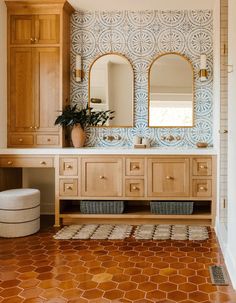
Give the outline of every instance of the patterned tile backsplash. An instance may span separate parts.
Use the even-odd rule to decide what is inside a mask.
[[[152,146],[167,146],[194,147],[199,140],[213,144],[213,40],[213,13],[209,10],[180,11],[101,11],[75,12],[72,17],[72,48],[71,52],[72,70],[74,70],[76,54],[81,54],[85,76],[82,83],[76,83],[72,75],[71,80],[71,102],[86,106],[88,99],[88,72],[90,64],[101,54],[112,52],[117,52],[125,55],[133,64],[135,80],[134,103],[134,128],[88,128],[87,133],[87,146],[133,146],[133,136],[138,135],[149,139]],[[195,128],[148,128],[148,70],[151,63],[160,53],[177,52],[188,57],[193,64],[195,81],[195,102],[194,106],[195,118]],[[207,81],[201,82],[198,75],[200,64],[200,53],[207,54],[207,67],[209,75]],[[180,136],[183,140],[168,142],[160,139],[170,134],[176,136]],[[108,135],[120,136],[121,140],[110,142],[104,141],[103,137]]]

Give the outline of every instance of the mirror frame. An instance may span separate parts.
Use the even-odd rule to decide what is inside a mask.
[[[188,57],[182,54],[175,52],[169,52],[161,54],[154,58],[149,67],[148,72],[148,127],[151,128],[191,128],[195,127],[195,113],[194,109],[195,105],[195,86],[194,69],[193,65]],[[151,83],[151,69],[154,63],[159,59],[164,56],[168,56],[166,55],[176,55],[182,58],[188,62],[191,68],[192,72],[192,87],[193,91],[192,104],[193,104],[192,109],[192,125],[190,126],[150,126],[150,107]]]
[[[105,56],[112,55],[116,55],[121,57],[125,59],[129,64],[132,70],[132,92],[132,125],[128,126],[118,126],[120,125],[114,126],[105,126],[107,125],[99,126],[93,126],[91,127],[100,128],[133,128],[134,126],[134,91],[135,85],[134,81],[135,81],[134,73],[134,69],[132,64],[130,60],[124,55],[120,53],[116,52],[111,52],[109,53],[105,53],[96,57],[90,65],[89,69],[88,82],[88,103],[87,103],[89,107],[91,106],[90,97],[90,90],[91,84],[90,86],[91,72],[92,68],[96,61]]]

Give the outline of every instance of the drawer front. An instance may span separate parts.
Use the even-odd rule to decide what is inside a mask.
[[[118,197],[122,196],[122,159],[115,158],[92,158],[82,159],[82,180],[81,178],[82,186],[82,196],[93,197]]]
[[[200,179],[198,180],[193,180],[193,197],[211,197],[212,195],[212,180],[208,180]]]
[[[196,176],[211,176],[212,174],[212,159],[210,158],[194,158],[193,161],[193,175]]]
[[[126,179],[125,182],[125,196],[128,197],[143,197],[144,195],[144,180],[142,179]]]
[[[144,175],[144,171],[145,165],[144,159],[141,159],[129,158],[127,159],[126,160],[126,176],[142,176]]]
[[[171,159],[165,158],[167,159],[153,159],[148,160],[148,195],[152,197],[184,197],[189,196],[189,159],[181,158]]]
[[[60,158],[59,171],[60,175],[65,176],[77,176],[78,174],[78,159],[76,158]]]
[[[34,136],[32,135],[28,135],[22,134],[24,135],[17,134],[15,135],[10,135],[10,145],[13,146],[33,146],[34,144]]]
[[[36,144],[39,145],[51,146],[55,146],[59,145],[59,136],[57,135],[37,135],[36,138]]]
[[[59,190],[60,196],[69,196],[67,197],[73,196],[77,196],[78,194],[78,180],[76,179],[60,179],[59,182]]]
[[[37,158],[29,157],[2,157],[4,158],[0,158],[0,166],[3,167],[38,167],[47,168],[52,167],[54,166],[54,162],[53,157],[35,157]]]

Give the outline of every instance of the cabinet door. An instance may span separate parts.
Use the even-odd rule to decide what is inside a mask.
[[[59,43],[60,37],[60,22],[59,15],[42,15],[44,14],[36,16],[35,21],[35,36],[36,40],[35,43],[40,44],[54,44]]]
[[[82,196],[92,197],[96,200],[96,197],[117,197],[122,196],[122,159],[116,158],[109,159],[105,158],[82,158],[82,180],[81,178],[82,185]]]
[[[184,197],[189,195],[189,159],[181,158],[171,159],[165,158],[167,159],[148,159],[148,195],[151,197]]]
[[[34,54],[35,66],[35,98],[36,110],[35,114],[36,118],[36,126],[38,131],[53,132],[59,132],[58,127],[54,127],[54,123],[57,115],[60,108],[60,75],[59,71],[60,65],[59,48],[55,47],[50,48],[36,48],[33,50]]]
[[[35,111],[34,96],[34,83],[33,60],[33,56],[31,48],[17,48],[11,48],[10,69],[10,104],[9,108],[10,126],[10,130],[18,132],[25,131],[32,131],[34,127],[35,123],[35,119],[34,115]]]
[[[11,44],[29,44],[34,43],[35,34],[34,29],[34,16],[30,15],[13,15],[12,17],[11,15],[10,26],[10,37]]]

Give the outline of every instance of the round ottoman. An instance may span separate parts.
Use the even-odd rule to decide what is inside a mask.
[[[39,230],[40,226],[40,191],[36,189],[21,188],[23,189],[16,189],[8,190],[0,192],[0,237],[21,237],[29,235],[35,233]]]

